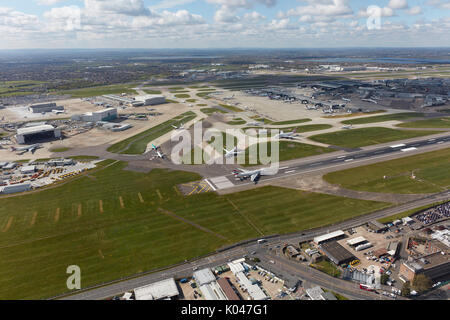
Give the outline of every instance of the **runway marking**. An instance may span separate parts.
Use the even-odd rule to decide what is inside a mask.
[[[99,207],[100,213],[104,213],[103,206],[103,201],[101,200],[99,200]]]
[[[286,171],[285,174],[287,174],[291,173],[296,172],[296,170],[292,170],[290,171]]]
[[[122,209],[125,208],[124,203],[122,196],[119,196],[119,199],[120,205]]]
[[[182,195],[181,194],[179,190],[175,185],[174,188],[174,189],[178,196]]]
[[[32,225],[33,227],[36,221],[37,215],[39,213],[35,212],[34,212],[30,222],[31,227]]]
[[[208,184],[213,190],[213,191],[217,191],[217,190],[208,179],[205,179],[205,180]]]
[[[163,200],[163,198],[158,188],[156,191],[156,192],[160,200]]]
[[[353,160],[355,159],[349,159],[345,160],[345,162],[355,161]]]
[[[195,192],[198,190],[199,186],[196,186],[188,195],[190,196]]]
[[[144,200],[141,194],[142,193],[138,193],[138,196],[141,203],[144,203]]]
[[[78,213],[77,211],[78,217],[80,217],[82,216],[82,204],[79,204],[78,207]]]
[[[55,223],[59,221],[60,217],[60,208],[57,208],[56,211],[54,219]]]
[[[2,232],[7,232],[10,228],[13,222],[14,218],[12,215],[11,218],[10,216],[6,225],[3,229]]]
[[[103,254],[101,249],[99,249],[98,252],[101,258],[104,259],[105,258]]]

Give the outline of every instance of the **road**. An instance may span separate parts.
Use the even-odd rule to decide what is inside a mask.
[[[60,298],[62,299],[81,300],[92,300],[105,299],[142,286],[158,281],[173,277],[176,278],[182,278],[191,276],[194,268],[209,268],[224,264],[229,261],[241,258],[244,255],[255,251],[259,254],[267,255],[272,260],[270,253],[261,252],[261,245],[256,244],[256,240],[251,242],[236,246],[231,248],[194,261],[187,262],[178,266],[164,270],[147,274],[131,279],[115,282]],[[271,247],[285,243],[297,243],[310,240],[319,235],[341,229],[347,229],[358,226],[373,220],[399,213],[428,204],[450,199],[450,190],[446,192],[429,196],[395,207],[382,210],[333,225],[293,234],[277,236],[269,239],[266,245]],[[328,288],[338,293],[358,299],[368,299],[367,293],[354,293],[355,286],[343,280],[332,278],[331,283],[327,275],[310,270],[304,266],[286,260],[281,266],[297,275],[303,280]],[[376,299],[381,297],[370,294],[372,299]]]

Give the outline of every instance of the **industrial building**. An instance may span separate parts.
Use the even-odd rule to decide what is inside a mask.
[[[43,104],[37,104],[29,106],[29,111],[33,113],[41,113],[52,112],[53,110],[64,111],[64,107],[62,106],[57,106],[56,103],[45,103]]]
[[[327,242],[320,245],[319,248],[329,259],[337,265],[342,265],[340,264],[348,263],[356,259],[355,256],[338,243],[335,241],[331,242]]]
[[[19,144],[24,144],[31,143],[35,141],[45,140],[57,138],[61,138],[61,129],[53,127],[52,125],[43,125],[37,126],[17,129],[16,139]]]
[[[164,96],[162,95],[140,95],[135,97],[135,101],[143,103],[144,106],[155,105],[163,104],[166,103],[166,100]]]
[[[220,278],[217,282],[226,296],[227,298],[227,300],[233,301],[241,300],[231,285],[228,279],[224,278]]]
[[[223,291],[219,284],[215,281],[211,282],[211,283],[200,286],[200,290],[206,300],[228,300],[227,296],[226,295]]]
[[[369,228],[375,232],[378,233],[385,231],[388,229],[387,225],[385,225],[375,220],[368,222],[368,228]]]
[[[208,268],[204,269],[194,272],[193,277],[198,285],[200,286],[208,284],[212,282],[216,281],[216,278],[212,271]]]
[[[168,300],[179,295],[179,291],[175,282],[174,278],[164,280],[145,286],[134,289],[135,295],[135,300]]]
[[[314,243],[316,243],[318,245],[331,241],[339,240],[345,237],[345,233],[341,230],[340,230],[320,236],[314,238]]]
[[[444,252],[437,252],[432,254],[420,257],[421,258],[411,259],[402,263],[400,266],[399,278],[403,281],[412,281],[416,274],[424,274],[434,282],[442,277],[447,276],[450,272],[450,262],[449,255]]]
[[[118,112],[116,108],[110,108],[102,110],[93,112],[89,112],[84,114],[78,115],[72,115],[71,120],[77,121],[92,122],[109,121],[117,119],[118,115]]]
[[[29,166],[24,166],[20,168],[20,170],[21,174],[25,175],[27,174],[31,174],[36,172],[36,167],[35,165],[31,165]]]
[[[0,188],[0,194],[9,194],[23,192],[31,190],[31,184],[29,183],[24,183],[20,184],[9,185],[1,187]]]

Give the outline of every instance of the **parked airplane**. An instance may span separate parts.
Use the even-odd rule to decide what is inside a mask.
[[[53,110],[51,111],[55,114],[62,114],[66,112],[62,110],[61,110]]]
[[[16,147],[11,147],[11,150],[14,152],[22,152],[19,154],[23,154],[27,152],[31,152],[33,154],[37,149],[42,148],[42,145],[40,144],[39,144],[30,145],[30,146],[15,148]]]
[[[297,128],[291,132],[287,132],[281,131],[277,136],[276,134],[275,139],[295,139],[297,130]]]
[[[233,148],[235,149],[229,150],[224,149],[225,153],[226,151],[225,158],[229,158],[237,156],[245,151],[238,151],[237,147]]]
[[[152,145],[152,149],[155,151],[157,151],[160,147],[153,144]]]

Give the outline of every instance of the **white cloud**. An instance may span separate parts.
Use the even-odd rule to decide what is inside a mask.
[[[407,0],[390,0],[388,6],[389,8],[394,9],[404,9],[408,8],[408,4]]]
[[[413,7],[408,10],[408,14],[413,15],[418,15],[422,13],[422,8],[419,6],[415,6]]]
[[[43,5],[48,6],[54,5],[63,1],[65,0],[35,0],[39,5]]]
[[[321,0],[317,1],[311,0],[303,0],[309,4],[305,6],[299,6],[296,8],[288,11],[288,15],[293,16],[311,15],[312,16],[341,16],[353,14],[353,11],[348,2],[348,0]]]

